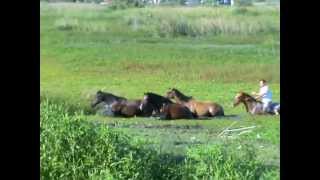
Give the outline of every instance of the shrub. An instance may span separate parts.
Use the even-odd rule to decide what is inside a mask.
[[[56,28],[60,30],[71,30],[76,28],[79,27],[79,23],[78,23],[77,19],[66,18],[62,18],[62,19],[57,20],[55,23]]]
[[[120,9],[124,9],[133,7],[140,8],[144,7],[145,6],[145,2],[141,0],[113,0],[111,5],[110,8],[115,10]]]
[[[75,112],[73,116],[68,113],[63,105],[52,104],[49,100],[45,100],[40,105],[40,159],[41,179],[131,179],[157,179],[161,176],[165,177],[174,175],[174,173],[169,173],[170,168],[175,167],[173,158],[160,156],[156,151],[145,147],[146,141],[136,140],[116,131],[112,130],[100,124],[86,121],[81,112]]]
[[[235,5],[238,6],[252,6],[253,4],[252,0],[235,0]]]
[[[189,179],[195,176],[199,179],[250,179],[258,179],[264,177],[266,173],[270,176],[275,176],[278,172],[276,167],[268,167],[263,164],[263,162],[257,159],[256,152],[257,150],[251,145],[244,143],[225,143],[206,147],[208,148],[201,147],[188,150],[188,157],[185,164],[183,172],[189,172],[184,174],[184,179]]]

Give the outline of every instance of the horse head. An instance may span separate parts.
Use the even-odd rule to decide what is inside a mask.
[[[99,91],[97,91],[95,98],[91,104],[92,109],[93,108],[98,104],[102,102],[105,102],[107,104],[111,104],[115,102],[127,101],[127,99],[123,97],[116,96],[110,93],[104,92],[103,93],[100,89]]]
[[[149,107],[150,102],[149,101],[150,97],[149,99],[149,93],[148,92],[144,93],[144,95],[143,100],[142,98],[139,108],[142,112],[148,105]]]
[[[92,109],[93,108],[98,104],[104,101],[105,97],[103,92],[100,90],[98,90],[96,94],[95,98],[91,104]]]
[[[167,98],[172,99],[176,96],[176,89],[172,88],[171,89],[170,88],[168,92],[167,90],[166,96]]]
[[[176,98],[180,100],[181,101],[187,102],[188,101],[194,97],[190,96],[187,96],[181,92],[177,89],[176,88],[172,88],[166,93],[166,97],[170,99],[172,99]]]
[[[245,93],[241,91],[239,92],[238,92],[234,98],[233,107],[235,107],[239,105],[241,103],[247,102],[250,101],[258,101],[256,100],[255,99],[255,98],[246,93]]]

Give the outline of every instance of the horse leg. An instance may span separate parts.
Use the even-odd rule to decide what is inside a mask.
[[[210,117],[214,117],[215,115],[214,108],[212,107],[211,106],[208,110],[207,116],[208,115]]]
[[[276,115],[280,115],[280,108],[275,108],[274,112],[275,112]]]
[[[163,114],[165,113],[159,115],[159,120],[165,120],[169,119],[168,114]]]

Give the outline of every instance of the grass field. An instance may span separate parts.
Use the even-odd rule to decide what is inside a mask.
[[[40,31],[41,55],[40,67],[42,110],[41,118],[43,131],[50,133],[41,135],[41,169],[52,174],[41,173],[44,179],[62,178],[71,179],[106,179],[105,175],[96,161],[92,162],[93,166],[88,166],[76,176],[79,167],[69,166],[72,171],[64,174],[57,170],[58,164],[52,165],[52,169],[45,169],[50,165],[49,157],[54,159],[56,154],[66,155],[56,144],[53,154],[47,153],[43,148],[63,136],[51,136],[50,132],[65,132],[51,129],[50,123],[61,123],[52,119],[65,117],[56,115],[56,110],[48,108],[46,98],[53,104],[64,107],[61,113],[72,119],[75,114],[82,112],[81,119],[86,122],[109,128],[139,141],[143,141],[158,155],[167,154],[196,159],[206,159],[207,155],[217,151],[210,151],[211,148],[224,143],[238,151],[239,156],[229,156],[240,160],[240,153],[247,151],[238,144],[252,144],[257,157],[247,162],[261,161],[261,167],[271,167],[271,171],[256,170],[246,166],[239,170],[237,163],[225,163],[215,169],[215,162],[205,161],[201,164],[193,163],[196,168],[191,172],[188,160],[179,171],[162,171],[163,179],[230,179],[279,179],[280,159],[280,117],[270,116],[249,116],[243,107],[232,108],[233,98],[238,91],[258,91],[258,79],[263,78],[268,80],[274,95],[274,101],[280,102],[280,61],[279,6],[265,6],[241,8],[215,7],[198,7],[194,8],[174,7],[150,7],[137,9],[111,10],[106,7],[92,4],[40,3],[41,8]],[[89,107],[90,99],[99,89],[130,98],[142,98],[144,92],[148,91],[163,94],[171,87],[177,88],[186,94],[201,100],[210,100],[220,103],[224,108],[226,114],[239,114],[239,119],[194,120],[162,121],[145,118],[113,118],[96,115]],[[232,128],[256,126],[252,132],[237,136],[233,140],[217,136],[231,124]],[[113,179],[142,179],[142,172],[138,165],[127,164],[129,169],[120,172],[128,172],[127,176],[115,176],[112,168],[108,168],[108,173],[113,175]],[[223,174],[232,166],[234,174]],[[76,135],[69,134],[72,140]],[[79,133],[76,129],[69,132]],[[97,151],[90,148],[86,151]],[[169,174],[177,174],[174,178]],[[95,144],[95,147],[104,148]],[[256,164],[251,167],[260,167]],[[192,172],[195,177],[189,176]]]

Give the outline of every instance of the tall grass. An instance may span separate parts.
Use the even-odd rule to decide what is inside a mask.
[[[162,8],[162,11],[156,10],[149,10],[141,11],[140,14],[131,14],[128,18],[127,22],[136,30],[139,29],[144,32],[148,33],[148,30],[156,31],[149,34],[156,34],[162,37],[169,36],[173,37],[180,36],[189,36],[194,37],[214,35],[214,36],[221,35],[238,35],[243,36],[263,34],[271,34],[279,32],[279,24],[273,22],[263,16],[257,11],[255,9],[247,8],[223,9],[225,8],[205,8],[197,8],[190,10],[182,10],[178,8],[168,8],[166,9]],[[246,19],[242,17],[247,16]],[[201,11],[205,11],[205,14]]]
[[[117,26],[110,26],[113,21],[106,20],[112,16],[117,19],[122,32],[130,30],[137,31],[151,37],[155,36],[164,37],[189,36],[194,37],[224,35],[240,35],[245,36],[263,34],[271,34],[279,32],[280,23],[274,23],[274,19],[279,19],[277,8],[252,8],[248,7],[232,8],[217,7],[211,8],[206,7],[190,8],[170,7],[135,9],[131,9],[123,11],[121,17],[118,11],[111,11],[97,6],[96,10],[101,13],[95,13],[91,10],[95,8],[93,4],[87,7],[76,5],[72,5],[72,11],[68,10],[67,6],[57,9],[52,5],[47,5],[43,11],[50,9],[56,9],[50,13],[64,16],[56,20],[55,25],[58,30],[65,30],[91,32],[103,32],[118,31]],[[272,14],[272,19],[266,14]],[[96,19],[100,16],[100,22]]]

